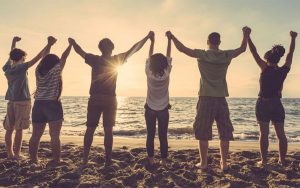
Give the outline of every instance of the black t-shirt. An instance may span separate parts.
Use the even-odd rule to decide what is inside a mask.
[[[290,68],[286,66],[278,67],[267,66],[267,68],[261,73],[260,78],[260,90],[259,95],[260,97],[269,98],[277,98],[275,97],[281,98],[282,96],[281,92],[283,87],[283,83],[287,75],[287,74],[290,70]]]
[[[91,83],[90,90],[89,92],[91,96],[99,94],[102,95],[116,96],[116,83],[118,74],[117,69],[118,66],[123,64],[126,60],[126,58],[125,54],[121,54],[113,56],[109,57],[111,58],[106,59],[101,56],[90,54],[86,54],[85,58],[85,62],[89,65],[91,66],[92,70]]]

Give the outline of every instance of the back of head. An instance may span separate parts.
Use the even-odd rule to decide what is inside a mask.
[[[152,73],[156,76],[163,76],[166,68],[168,67],[168,61],[166,57],[165,55],[164,57],[164,55],[160,53],[156,53],[156,54],[151,55],[150,59],[150,63],[149,67]]]
[[[209,43],[213,45],[217,45],[216,46],[220,44],[220,34],[216,32],[211,32],[213,33],[209,34],[208,39]]]
[[[99,42],[98,47],[102,54],[111,54],[114,48],[114,44],[113,43],[110,39],[106,38],[103,39]]]
[[[26,57],[26,52],[20,49],[16,48],[15,48],[10,52],[9,56],[10,54],[10,59],[17,62],[17,61],[21,60],[25,55]]]
[[[58,56],[54,54],[49,54],[45,56],[41,61],[40,65],[38,66],[38,70],[39,74],[43,76],[47,74],[54,66],[60,63],[60,60]]]
[[[264,59],[269,63],[274,64],[278,64],[280,60],[280,58],[284,55],[285,51],[284,47],[281,45],[276,45],[274,46],[273,46],[271,50],[267,51],[264,56]]]

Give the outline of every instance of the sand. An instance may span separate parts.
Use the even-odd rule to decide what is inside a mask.
[[[199,157],[197,147],[197,141],[193,140],[169,140],[170,146],[167,168],[159,165],[159,152],[156,150],[155,158],[157,162],[153,168],[147,164],[147,155],[145,147],[145,139],[122,138],[118,137],[114,138],[113,164],[108,167],[104,167],[104,160],[103,137],[95,137],[93,146],[90,155],[90,160],[86,168],[80,169],[80,165],[82,153],[82,137],[74,136],[66,136],[62,137],[62,161],[57,167],[51,167],[47,166],[47,162],[51,159],[51,151],[47,135],[44,137],[39,150],[40,165],[36,166],[29,163],[28,158],[28,136],[25,136],[22,151],[26,158],[19,161],[7,160],[2,136],[0,139],[0,186],[9,187],[31,187],[35,186],[46,187],[281,187],[300,187],[300,149],[299,144],[290,144],[288,155],[287,157],[288,165],[284,167],[277,164],[278,154],[276,144],[271,144],[269,155],[269,164],[263,167],[256,164],[260,160],[258,149],[258,142],[246,142],[236,141],[232,142],[230,156],[228,160],[230,163],[230,169],[225,172],[221,171],[219,167],[219,161],[220,157],[218,147],[218,142],[214,141],[210,142],[209,159],[209,169],[202,171],[196,168],[195,165],[199,161]],[[159,145],[156,141],[156,149]]]

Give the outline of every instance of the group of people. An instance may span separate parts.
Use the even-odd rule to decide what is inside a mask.
[[[154,140],[156,129],[156,122],[158,122],[158,132],[160,144],[161,159],[160,164],[166,166],[168,154],[168,139],[167,135],[169,120],[169,90],[170,74],[172,69],[171,46],[172,42],[179,51],[197,60],[201,78],[196,117],[193,125],[195,136],[199,143],[200,162],[195,165],[201,169],[206,169],[208,165],[207,157],[208,149],[208,141],[212,139],[212,125],[216,120],[220,141],[220,152],[221,158],[220,167],[223,171],[228,169],[227,159],[229,150],[229,143],[233,138],[234,129],[230,119],[229,109],[225,97],[229,96],[226,79],[226,73],[232,59],[237,57],[247,49],[247,43],[254,58],[261,70],[260,81],[260,91],[256,106],[256,116],[260,131],[261,164],[267,164],[269,124],[271,120],[273,124],[279,141],[279,163],[284,164],[287,151],[287,141],[284,130],[285,112],[280,99],[284,81],[291,67],[297,33],[290,31],[291,41],[289,51],[283,66],[277,66],[285,51],[284,46],[276,45],[266,52],[263,60],[259,55],[250,37],[251,29],[244,26],[242,43],[239,48],[231,50],[220,50],[220,34],[216,32],[210,33],[207,40],[208,50],[190,49],[180,42],[170,31],[166,31],[167,43],[167,50],[166,55],[159,53],[154,53],[155,34],[151,31],[141,40],[132,46],[128,51],[113,56],[114,43],[106,37],[100,41],[98,47],[102,55],[95,55],[84,51],[72,37],[68,39],[69,44],[60,58],[54,54],[49,54],[52,45],[56,44],[56,40],[53,36],[48,37],[48,44],[31,60],[26,62],[26,52],[16,47],[16,43],[22,39],[18,37],[13,38],[9,59],[3,68],[8,84],[8,88],[5,98],[8,102],[7,107],[7,112],[4,122],[7,159],[17,159],[21,158],[22,131],[30,126],[31,97],[28,86],[27,70],[34,65],[41,59],[35,70],[36,80],[36,89],[32,111],[32,135],[29,142],[29,150],[30,160],[34,163],[38,163],[38,150],[41,137],[48,122],[53,157],[49,164],[54,165],[60,162],[60,132],[63,121],[63,110],[60,98],[62,90],[62,72],[72,48],[82,57],[92,70],[91,76],[90,97],[88,102],[87,113],[86,131],[84,137],[83,165],[87,164],[89,153],[93,140],[94,133],[102,114],[103,118],[105,155],[106,159],[105,165],[110,165],[112,161],[113,129],[115,125],[117,106],[116,92],[117,67],[123,64],[133,54],[140,50],[149,39],[150,43],[149,55],[146,61],[145,68],[147,79],[147,96],[145,104],[145,119],[147,132],[146,145],[149,164],[154,165]],[[14,142],[12,142],[12,135],[15,129],[15,135]]]

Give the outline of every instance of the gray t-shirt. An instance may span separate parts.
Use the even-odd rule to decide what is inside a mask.
[[[28,68],[28,63],[24,63],[13,65],[15,66],[12,65],[10,60],[3,66],[3,70],[7,79],[8,83],[8,88],[6,93],[5,100],[14,101],[21,101],[30,100],[30,93],[28,84],[27,71],[29,67]]]
[[[234,50],[206,50],[208,51],[202,50],[197,50],[198,55],[197,57],[198,63],[198,67],[201,75],[200,84],[199,96],[225,97],[229,96],[226,79],[227,70],[230,63],[233,57],[233,54]]]

